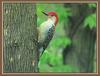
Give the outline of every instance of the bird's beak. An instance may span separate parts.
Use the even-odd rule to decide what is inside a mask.
[[[47,16],[48,16],[48,14],[42,11],[43,14]]]

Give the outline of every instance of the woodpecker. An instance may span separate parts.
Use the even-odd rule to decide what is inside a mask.
[[[39,48],[39,56],[41,56],[49,44],[51,40],[53,37],[55,30],[55,28],[58,22],[58,16],[56,12],[47,12],[49,13],[42,12],[43,14],[47,16],[47,20],[42,23],[38,29],[38,33],[39,31],[38,36],[38,42],[39,46],[38,44]]]

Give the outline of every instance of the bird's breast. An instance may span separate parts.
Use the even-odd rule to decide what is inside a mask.
[[[50,21],[51,22],[45,21],[47,22],[42,23],[39,28],[39,32],[38,41],[42,43],[44,42],[45,38],[46,37],[47,37],[49,29],[53,27],[51,26],[54,26],[54,23]]]

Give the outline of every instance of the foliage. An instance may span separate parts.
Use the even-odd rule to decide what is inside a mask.
[[[86,18],[84,22],[84,27],[88,27],[88,25],[90,29],[92,29],[96,27],[96,14],[94,13],[92,14],[91,14],[87,17]]]
[[[44,65],[42,65],[40,69],[41,72],[76,72],[74,71],[79,72],[79,69],[76,69],[78,68],[70,65],[62,65],[51,67],[47,65],[46,66]],[[43,68],[45,67],[46,69]]]
[[[96,27],[96,13],[93,13],[89,15],[85,18],[84,25],[84,27],[90,27],[88,28],[92,29]],[[89,3],[88,6],[90,8],[96,8],[96,3]]]
[[[91,8],[96,8],[96,3],[90,3],[87,5]]]

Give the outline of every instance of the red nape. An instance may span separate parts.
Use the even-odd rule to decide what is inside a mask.
[[[56,12],[48,12],[49,15],[54,15],[56,18],[55,26],[58,22],[58,16]]]

